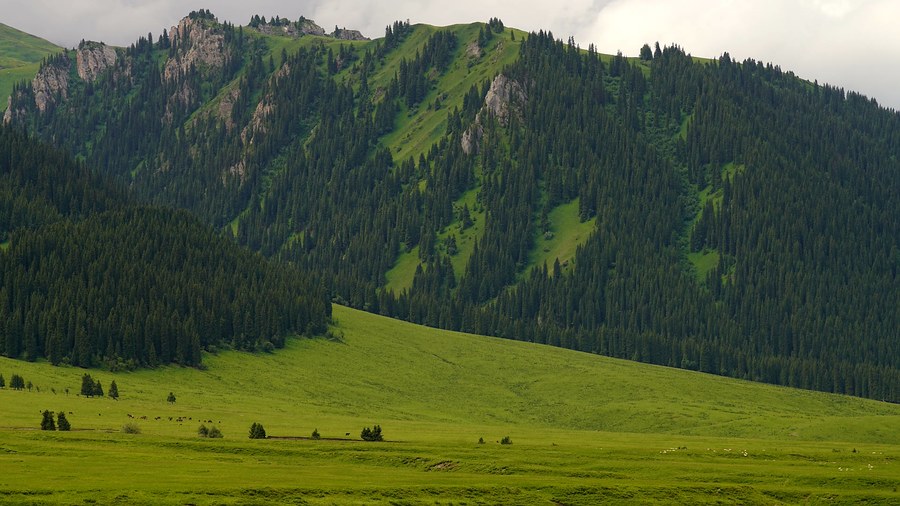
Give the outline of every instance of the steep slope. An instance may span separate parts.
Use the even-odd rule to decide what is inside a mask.
[[[5,111],[8,104],[8,99],[13,90],[14,86],[23,81],[30,81],[37,73],[43,59],[63,50],[61,48],[47,41],[17,30],[4,24],[0,23],[0,111]]]
[[[65,147],[131,185],[141,200],[187,208],[263,255],[289,260],[324,283],[341,303],[430,325],[551,344],[608,355],[762,381],[892,400],[900,400],[900,356],[895,343],[900,322],[900,177],[900,116],[854,93],[802,81],[779,68],[754,61],[697,60],[676,47],[656,48],[643,61],[603,55],[555,39],[551,33],[521,34],[498,21],[440,28],[396,22],[376,41],[346,41],[303,30],[307,21],[253,19],[247,28],[218,23],[208,11],[194,13],[156,42],[141,38],[92,83],[74,75],[76,56],[63,56],[44,65],[39,83],[16,95],[10,119]]]

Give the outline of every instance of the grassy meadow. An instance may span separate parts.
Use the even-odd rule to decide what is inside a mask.
[[[205,370],[173,367],[127,372],[88,371],[107,389],[115,379],[121,399],[79,397],[82,369],[0,358],[0,368],[8,387],[0,390],[0,504],[186,504],[379,504],[521,504],[672,503],[897,503],[900,499],[900,406],[841,396],[794,390],[590,355],[557,348],[430,329],[336,306],[334,338],[297,339],[273,354],[226,351],[204,357]],[[73,432],[46,432],[37,430],[44,410],[66,410]],[[386,441],[378,443],[360,441],[361,428],[381,424]],[[197,437],[200,422],[222,429],[223,440]],[[251,422],[263,423],[270,439],[251,440],[246,436]],[[19,373],[33,389],[9,390],[10,375]],[[140,434],[122,432],[126,423],[137,424]],[[176,403],[166,402],[169,391],[176,395]],[[322,440],[308,438],[318,428]],[[513,444],[498,444],[505,435]]]

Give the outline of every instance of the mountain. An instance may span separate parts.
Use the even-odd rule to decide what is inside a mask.
[[[500,20],[441,28],[397,22],[375,41],[344,40],[307,29],[309,20],[253,19],[247,28],[220,22],[209,12],[200,10],[154,40],[143,37],[126,50],[88,43],[46,62],[33,82],[16,91],[4,121],[25,127],[131,187],[141,202],[185,208],[262,255],[287,260],[328,287],[337,302],[428,325],[556,345],[584,351],[754,380],[900,401],[900,361],[896,329],[900,327],[900,160],[900,115],[856,93],[800,80],[780,67],[751,60],[696,59],[676,46],[644,48],[641,60],[605,55],[561,41],[546,32],[528,34],[505,27]]]
[[[15,85],[22,81],[31,80],[37,72],[43,59],[61,51],[61,48],[47,41],[20,31],[1,23],[0,24],[0,110],[6,110],[8,98],[12,92]]]
[[[0,354],[32,360],[45,358],[54,364],[66,363],[86,367],[102,364],[114,369],[165,364],[200,365],[201,350],[223,346],[246,349],[283,347],[286,335],[322,333],[330,316],[330,304],[323,287],[288,266],[261,258],[222,236],[184,211],[135,205],[129,194],[66,154],[34,140],[21,131],[0,127],[0,303]]]

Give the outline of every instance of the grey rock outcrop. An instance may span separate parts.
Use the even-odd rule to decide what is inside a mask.
[[[260,32],[269,35],[277,35],[295,37],[299,37],[304,35],[325,36],[326,34],[325,29],[316,24],[313,20],[302,18],[299,22],[280,25],[274,24],[260,24],[257,28]]]
[[[477,152],[479,146],[484,133],[483,123],[486,115],[497,120],[500,125],[509,126],[510,117],[514,115],[521,120],[522,107],[528,98],[521,84],[500,73],[494,79],[485,97],[484,104],[478,113],[474,122],[461,136],[461,147],[467,155]]]
[[[224,66],[227,56],[224,46],[224,34],[208,26],[203,19],[195,19],[185,18],[169,32],[173,44],[177,45],[179,49],[177,55],[166,62],[163,76],[167,80],[172,80],[187,73],[192,66],[198,69],[205,67],[220,68]]]
[[[60,99],[65,100],[68,96],[70,59],[66,56],[63,57],[49,64],[43,66],[32,81],[32,87],[36,106],[41,113],[43,113]]]
[[[334,38],[342,40],[355,41],[366,41],[370,39],[362,35],[361,31],[355,30],[349,30],[345,28],[336,29],[331,35]]]
[[[92,82],[96,81],[99,76],[109,68],[115,65],[118,57],[116,50],[103,43],[87,42],[80,46],[76,52],[76,68],[79,76],[83,81]]]
[[[492,82],[491,86],[485,97],[485,103],[482,111],[487,111],[495,117],[501,125],[508,126],[510,115],[513,114],[521,115],[521,105],[523,105],[526,99],[525,93],[521,85],[517,82],[508,78],[504,74],[499,74]]]
[[[2,121],[3,125],[8,125],[14,122],[18,123],[24,120],[26,112],[23,108],[18,108],[14,105],[13,96],[9,95],[7,102],[7,107],[4,113]]]

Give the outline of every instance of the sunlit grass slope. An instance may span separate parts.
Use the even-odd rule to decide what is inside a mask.
[[[524,504],[669,501],[792,502],[808,497],[883,502],[900,499],[895,490],[900,481],[900,407],[872,401],[782,388],[612,359],[555,348],[431,329],[335,306],[335,339],[291,340],[286,349],[268,355],[227,351],[204,358],[205,370],[174,367],[119,373],[89,371],[107,389],[115,379],[121,400],[78,397],[83,369],[0,359],[0,371],[8,383],[13,373],[33,384],[31,392],[0,389],[0,503],[59,502],[197,503],[301,502],[316,503],[419,503],[450,502]],[[42,409],[67,411],[75,432],[50,433],[37,430]],[[317,428],[325,440],[277,439],[250,441],[246,432],[253,421],[262,422],[270,436],[307,436]],[[384,428],[386,443],[359,442],[360,428],[378,423]],[[201,420],[210,420],[226,434],[222,440],[199,439],[195,434]],[[129,421],[138,424],[142,434],[124,434],[120,428]],[[513,445],[496,444],[508,434]],[[165,402],[170,391],[176,395],[176,403]]]
[[[30,81],[38,71],[41,60],[45,57],[61,51],[61,48],[45,40],[25,33],[0,22],[0,113],[7,108],[7,100],[15,84],[22,81]]]

